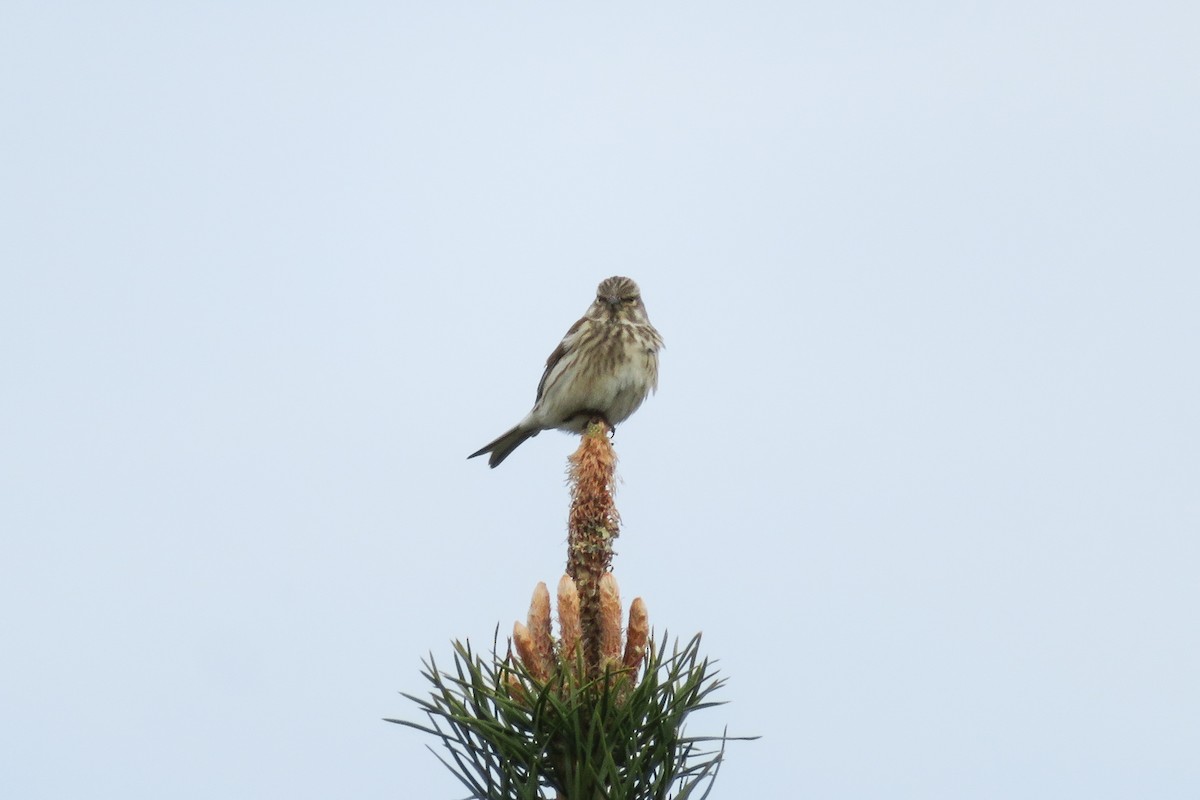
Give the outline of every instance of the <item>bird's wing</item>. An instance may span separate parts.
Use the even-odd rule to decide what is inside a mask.
[[[548,358],[545,369],[538,386],[535,400],[535,404],[541,401],[545,387],[550,376],[562,358],[574,345],[573,337],[587,320],[586,316],[581,318],[572,325],[562,340]]]

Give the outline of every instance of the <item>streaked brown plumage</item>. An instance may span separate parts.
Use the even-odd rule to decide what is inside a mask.
[[[548,359],[538,389],[534,407],[524,419],[513,428],[473,454],[470,459],[490,452],[489,467],[496,467],[523,442],[544,430],[555,429],[581,433],[591,419],[601,417],[614,427],[628,418],[658,385],[658,353],[663,345],[662,339],[649,320],[636,283],[627,277],[614,276],[599,283],[595,300],[581,319],[572,326]]]

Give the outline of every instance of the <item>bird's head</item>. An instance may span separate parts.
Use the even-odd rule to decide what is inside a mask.
[[[595,305],[597,309],[612,317],[638,318],[644,314],[644,308],[642,304],[639,287],[632,279],[621,276],[613,276],[602,281],[598,286]]]

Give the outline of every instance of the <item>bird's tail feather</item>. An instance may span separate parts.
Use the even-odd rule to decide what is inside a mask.
[[[471,454],[468,458],[473,458],[487,453],[491,453],[488,464],[490,468],[495,468],[522,443],[538,433],[538,429],[528,430],[518,425],[479,450]]]

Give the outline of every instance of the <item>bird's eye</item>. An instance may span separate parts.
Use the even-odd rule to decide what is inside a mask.
[[[637,297],[627,297],[623,298],[623,303],[630,304],[637,302]]]

